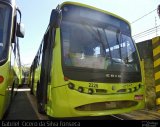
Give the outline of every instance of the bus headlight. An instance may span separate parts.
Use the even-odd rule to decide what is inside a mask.
[[[74,89],[74,87],[75,87],[73,83],[69,83],[68,86],[70,89]]]
[[[93,89],[88,89],[88,93],[91,94],[93,94]]]
[[[83,90],[83,87],[79,87],[78,90],[79,92],[83,92],[84,88]]]
[[[128,90],[131,94],[132,90],[130,87]]]

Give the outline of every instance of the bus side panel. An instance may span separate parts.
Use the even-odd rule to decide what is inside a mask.
[[[47,97],[49,100],[47,103],[46,107],[47,109],[47,114],[49,114],[54,117],[53,115],[55,114],[59,116],[61,116],[62,115],[60,111],[61,110],[63,110],[63,108],[59,108],[56,106],[59,102],[60,97],[62,101],[60,102],[64,107],[64,103],[67,106],[65,103],[67,102],[63,101],[67,99],[67,97],[66,93],[62,93],[65,92],[65,89],[62,88],[60,89],[58,88],[54,88],[60,86],[65,84],[64,79],[64,78],[62,70],[61,57],[61,52],[60,35],[60,28],[57,28],[55,34],[56,32],[55,37],[55,44],[53,50],[52,57],[51,72],[50,76],[51,74],[51,80],[48,86],[48,90]],[[64,113],[69,115],[69,111],[67,110],[64,111]],[[59,92],[61,93],[63,94],[59,94]],[[63,89],[64,90],[60,90],[62,89]],[[64,100],[62,99],[65,98]]]
[[[12,71],[10,66],[10,62],[5,63],[3,66],[0,67],[1,72],[0,70],[0,75],[4,77],[4,81],[0,84],[0,119],[1,119],[9,104],[10,100],[11,93],[13,81],[13,71]]]

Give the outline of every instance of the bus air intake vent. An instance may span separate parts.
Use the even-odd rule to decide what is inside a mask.
[[[111,101],[109,102],[100,102],[88,104],[77,107],[75,109],[79,111],[96,111],[111,110],[116,109],[129,108],[133,106],[135,106],[139,103],[135,101]]]

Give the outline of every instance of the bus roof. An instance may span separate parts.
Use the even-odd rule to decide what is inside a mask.
[[[81,3],[76,2],[66,1],[67,2],[63,2],[60,6],[61,7],[66,4],[76,5],[84,7],[93,9],[94,10],[100,11],[100,12],[108,14],[118,18],[124,21],[130,25],[129,21],[128,21],[125,19],[115,14],[101,9],[88,5]]]

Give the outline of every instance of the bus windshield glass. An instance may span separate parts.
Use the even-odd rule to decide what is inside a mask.
[[[68,5],[62,9],[62,16],[63,14],[62,20],[61,27],[63,55],[63,60],[64,66],[69,67],[88,69],[97,70],[101,70],[107,72],[114,72],[135,73],[140,72],[140,68],[138,56],[137,52],[132,40],[130,32],[130,28],[128,24],[124,21],[109,15],[92,10],[80,7],[80,9],[75,9],[73,12],[74,6]]]
[[[9,28],[9,24],[11,12],[11,8],[8,6],[0,3],[0,59],[4,59],[6,53],[5,49],[6,50],[8,44],[7,42],[9,38],[8,36]]]

